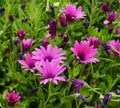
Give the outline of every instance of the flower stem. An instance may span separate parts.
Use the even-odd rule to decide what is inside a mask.
[[[44,103],[43,108],[46,108],[46,104],[47,104],[51,95],[51,82],[49,82],[48,91],[48,96],[45,102]]]

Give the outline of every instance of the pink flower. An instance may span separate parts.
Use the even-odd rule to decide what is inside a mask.
[[[120,34],[120,29],[119,27],[116,31],[116,34]]]
[[[7,101],[9,105],[10,106],[14,106],[21,98],[21,97],[17,92],[16,94],[15,90],[13,90],[12,93],[7,92],[6,97]]]
[[[22,39],[26,36],[26,32],[22,29],[21,28],[18,32],[18,35],[20,39]]]
[[[111,40],[107,45],[111,48],[107,50],[108,52],[119,57],[120,57],[120,41],[119,40],[115,41],[116,40]]]
[[[27,39],[23,39],[22,42],[22,48],[24,51],[29,50],[32,45],[34,44],[35,40]]]
[[[95,63],[99,61],[99,60],[93,57],[96,53],[97,55],[98,50],[97,52],[97,48],[92,48],[95,46],[90,46],[90,43],[87,41],[81,41],[79,44],[77,40],[74,44],[74,48],[71,48],[72,51],[77,58],[77,59],[81,60],[79,61],[85,64],[90,63],[88,62],[92,62]]]
[[[18,62],[22,65],[22,69],[23,68],[26,70],[31,70],[29,71],[34,72],[35,66],[35,61],[30,54],[31,53],[26,53],[25,55],[24,53],[25,60],[18,60]]]
[[[105,21],[104,19],[104,24],[108,24],[111,23],[116,20],[116,11],[110,13],[108,14],[107,12],[107,17],[108,17]]]
[[[86,15],[83,11],[82,13],[82,8],[80,5],[76,10],[76,6],[72,5],[73,4],[69,4],[65,7],[67,8],[61,11],[63,14],[64,15],[65,15],[68,22],[73,22],[77,19],[80,19],[85,17]]]
[[[91,43],[89,44],[94,46],[94,48],[98,48],[98,47],[100,43],[100,42],[99,38],[95,37],[88,37],[87,40]]]
[[[42,46],[39,47],[41,48],[35,48],[35,51],[32,52],[33,56],[32,55],[33,59],[34,59],[39,62],[48,60],[49,61],[53,61],[54,60],[62,63],[64,59],[65,60],[66,59],[65,54],[66,53],[61,52],[62,50],[62,48],[57,48],[59,47],[55,46],[52,48],[50,44],[46,46],[48,47],[46,48]]]
[[[54,63],[56,62],[50,62],[47,60],[41,63],[43,64],[40,65],[36,65],[36,69],[40,72],[40,74],[36,74],[34,75],[41,76],[42,76],[42,78],[40,82],[40,84],[46,84],[48,82],[52,82],[56,84],[58,84],[58,80],[63,81],[65,81],[65,78],[60,76],[59,75],[65,71],[66,67],[62,65],[61,67],[59,64],[59,62]]]

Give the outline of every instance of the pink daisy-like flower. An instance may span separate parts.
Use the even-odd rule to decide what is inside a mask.
[[[53,61],[53,60],[63,63],[63,59],[64,61],[66,59],[65,54],[65,53],[60,51],[62,51],[62,48],[57,48],[59,47],[55,46],[52,48],[50,44],[46,46],[48,47],[46,48],[42,46],[39,47],[41,48],[35,48],[35,51],[32,52],[33,55],[32,58],[39,62],[48,60],[49,61]]]
[[[107,50],[108,52],[119,57],[120,57],[120,41],[119,40],[115,41],[116,40],[111,40],[107,45],[111,48]]]
[[[72,51],[77,58],[78,59],[79,59],[81,63],[87,64],[87,63],[91,62],[95,63],[99,61],[99,60],[93,57],[96,53],[97,55],[98,50],[97,52],[97,48],[94,48],[94,46],[90,46],[90,45],[89,41],[81,41],[80,44],[77,40],[74,44],[74,48],[71,48]]]
[[[107,13],[107,17],[108,17],[105,21],[104,19],[104,24],[108,24],[111,23],[116,20],[116,14],[117,16],[116,11],[113,12],[109,13]]]
[[[87,40],[91,43],[89,44],[94,46],[94,48],[98,48],[98,47],[100,43],[100,42],[99,38],[95,37],[88,37]]]
[[[22,69],[23,68],[26,70],[31,70],[29,71],[34,72],[35,66],[35,61],[32,57],[30,53],[26,53],[25,55],[24,53],[25,60],[18,60],[18,62],[22,65]]]
[[[35,40],[29,39],[23,39],[22,42],[22,48],[24,51],[29,50],[32,45],[34,44]]]
[[[62,65],[61,67],[59,64],[59,62],[54,63],[56,62],[50,62],[47,60],[45,61],[43,61],[41,65],[36,65],[36,69],[40,72],[40,74],[36,74],[34,75],[41,76],[42,76],[42,78],[40,82],[40,84],[46,84],[48,82],[52,82],[56,84],[58,84],[58,80],[63,81],[65,81],[65,78],[60,76],[59,75],[65,71],[66,67]]]
[[[12,93],[7,92],[6,97],[7,101],[9,105],[10,106],[14,106],[21,98],[21,97],[17,92],[16,94],[15,90],[13,90]]]
[[[68,22],[73,22],[77,19],[80,19],[85,17],[86,15],[83,11],[82,13],[82,8],[80,5],[77,9],[76,6],[72,5],[73,4],[69,4],[65,7],[67,8],[61,11],[63,14],[64,15],[65,15]]]

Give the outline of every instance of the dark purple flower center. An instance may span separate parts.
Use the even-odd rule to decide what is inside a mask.
[[[28,64],[30,69],[34,68],[35,66],[34,62]]]
[[[44,61],[49,60],[47,61],[51,62],[53,58],[49,56],[48,56],[44,58]]]
[[[85,59],[85,58],[84,54],[78,54],[79,59],[82,61],[86,60]]]
[[[52,73],[48,73],[50,74],[47,74],[47,78],[54,78],[54,75]]]
[[[68,14],[66,16],[67,21],[70,22],[74,22],[76,17],[77,16],[75,16]]]

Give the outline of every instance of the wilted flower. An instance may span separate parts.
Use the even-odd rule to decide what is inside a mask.
[[[18,32],[18,35],[20,39],[22,39],[26,36],[26,32],[22,29],[21,28]]]
[[[34,75],[41,76],[42,76],[42,78],[40,82],[40,84],[45,84],[49,82],[54,82],[52,83],[58,84],[58,80],[63,81],[65,81],[65,78],[60,76],[59,75],[65,71],[66,67],[62,65],[61,67],[59,64],[59,62],[50,62],[47,60],[45,61],[43,61],[41,65],[36,65],[36,69],[40,72],[40,74],[36,74]]]
[[[46,48],[42,46],[39,47],[41,48],[35,48],[35,51],[32,52],[33,56],[32,55],[33,59],[34,59],[39,62],[49,60],[47,61],[51,61],[54,60],[62,63],[64,59],[65,60],[66,59],[65,54],[66,53],[61,52],[62,50],[62,48],[57,48],[59,47],[55,46],[52,48],[50,44],[46,46],[48,47]]]
[[[67,21],[64,15],[63,14],[60,18],[60,23],[62,27],[66,27],[67,25]]]
[[[20,38],[16,37],[14,39],[14,44],[17,46],[19,43],[19,39]]]
[[[7,47],[6,49],[5,47],[5,52],[9,54],[10,53],[10,49]]]
[[[23,39],[22,42],[22,49],[25,51],[29,50],[32,45],[34,44],[35,40],[29,39]]]
[[[109,12],[110,8],[109,2],[108,1],[105,5],[103,2],[100,2],[101,8],[102,6],[103,11],[108,12]]]
[[[50,20],[50,22],[48,26],[49,28],[49,33],[53,39],[56,35],[56,33],[58,28],[58,24],[57,20]]]
[[[85,82],[82,80],[72,79],[71,81],[73,85],[73,88],[75,92],[79,92],[80,88],[85,85]]]
[[[103,105],[107,105],[111,98],[112,98],[112,94],[111,93],[107,93],[103,99],[102,101]]]
[[[31,70],[29,71],[34,72],[35,66],[35,61],[30,54],[31,53],[26,53],[25,55],[24,53],[25,60],[18,60],[18,64],[19,62],[22,66],[22,68],[24,68],[26,70]]]
[[[100,104],[95,104],[95,107],[93,108],[100,108]]]
[[[13,90],[12,93],[7,92],[6,96],[8,104],[10,105],[8,106],[14,106],[21,98],[21,97],[17,92],[16,94],[15,90]]]
[[[97,48],[92,48],[94,47],[89,45],[91,44],[87,41],[81,41],[79,44],[77,40],[74,44],[74,48],[71,48],[72,51],[77,58],[77,59],[81,60],[79,61],[85,64],[90,63],[88,62],[92,62],[95,63],[99,61],[99,60],[93,57],[96,53],[97,55],[98,50],[97,52]]]
[[[77,8],[75,8],[77,7],[71,4],[67,4],[66,9],[60,11],[64,14],[62,15],[65,15],[68,22],[73,22],[77,19],[80,19],[85,17],[87,15],[83,12],[82,11],[82,7],[80,6]]]
[[[119,27],[116,31],[116,34],[120,34],[120,29]]]
[[[76,93],[76,97],[84,101],[85,102],[87,102],[87,99],[82,95],[78,93]]]
[[[98,48],[98,47],[100,43],[100,42],[99,38],[95,37],[88,37],[87,40],[91,43],[89,44],[94,46],[94,48]]]
[[[107,50],[108,52],[119,57],[120,57],[120,41],[119,40],[115,41],[116,40],[112,40],[106,45],[110,46],[110,49]]]
[[[105,21],[104,19],[104,24],[108,24],[111,23],[116,20],[116,11],[109,13],[107,13],[107,17],[108,17]]]
[[[83,23],[86,29],[88,28],[89,24],[86,20],[84,23]]]

